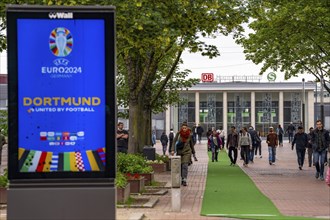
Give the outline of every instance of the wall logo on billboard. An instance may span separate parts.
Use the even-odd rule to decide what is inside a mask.
[[[51,52],[54,56],[59,57],[53,61],[54,66],[41,66],[41,74],[49,74],[53,78],[71,78],[75,74],[82,73],[82,66],[68,66],[70,61],[63,57],[66,57],[70,55],[73,49],[73,37],[69,29],[62,27],[57,27],[51,31],[49,38],[49,48]]]
[[[67,28],[61,27],[57,27],[59,28],[56,28],[51,32],[49,40],[49,46],[51,51],[55,56],[60,57],[65,57],[67,56],[71,53],[73,45],[73,40],[72,36],[70,32]]]
[[[73,13],[71,12],[50,12],[49,14],[49,18],[52,19],[73,19]]]

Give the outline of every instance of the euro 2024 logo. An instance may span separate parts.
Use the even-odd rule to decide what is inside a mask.
[[[72,52],[73,46],[73,38],[71,32],[67,28],[63,27],[57,27],[51,31],[49,38],[49,46],[51,53],[57,57],[59,57],[52,62],[57,66],[45,67],[41,67],[42,74],[51,74],[51,78],[71,78],[73,74],[82,73],[82,67],[68,67],[69,61],[70,60],[63,58],[68,56]]]

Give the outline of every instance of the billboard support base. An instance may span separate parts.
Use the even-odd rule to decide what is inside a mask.
[[[41,184],[33,184],[21,183],[10,186],[8,190],[8,205],[7,216],[8,220],[14,219],[17,220],[56,220],[60,219],[67,220],[79,220],[77,219],[91,220],[116,219],[116,209],[114,200],[116,191],[113,184],[105,183],[93,183],[90,187],[85,184],[80,185],[79,183],[65,185],[61,185],[57,187],[52,184]]]

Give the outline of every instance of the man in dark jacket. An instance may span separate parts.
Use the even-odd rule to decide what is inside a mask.
[[[252,142],[252,149],[250,150],[249,159],[253,164],[254,161],[254,152],[255,150],[258,146],[261,141],[256,130],[251,126],[250,125],[248,132],[250,134]]]
[[[304,127],[300,126],[298,128],[298,133],[295,134],[294,137],[292,144],[292,150],[294,149],[294,145],[296,145],[296,149],[298,165],[301,171],[304,163],[306,149],[308,142],[308,137],[306,133],[304,131],[303,133],[303,128]]]
[[[227,139],[226,147],[228,150],[228,155],[230,159],[231,163],[230,166],[234,166],[236,165],[238,150],[237,151],[238,145],[238,134],[237,134],[235,126],[232,126],[231,128],[231,132],[232,133],[228,134]],[[232,154],[234,154],[234,158],[233,159]]]
[[[322,182],[324,179],[324,165],[326,158],[327,151],[330,144],[330,142],[329,131],[323,128],[323,125],[321,120],[317,120],[316,124],[316,128],[313,132],[311,140],[313,149],[313,161],[316,169],[316,173],[315,176],[318,180],[318,177]]]
[[[204,130],[203,128],[199,123],[197,127],[197,132],[199,144],[201,144],[202,132],[203,134]]]

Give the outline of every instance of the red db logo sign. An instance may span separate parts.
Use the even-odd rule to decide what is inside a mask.
[[[202,82],[213,82],[214,80],[214,74],[212,73],[202,73],[201,78]]]

